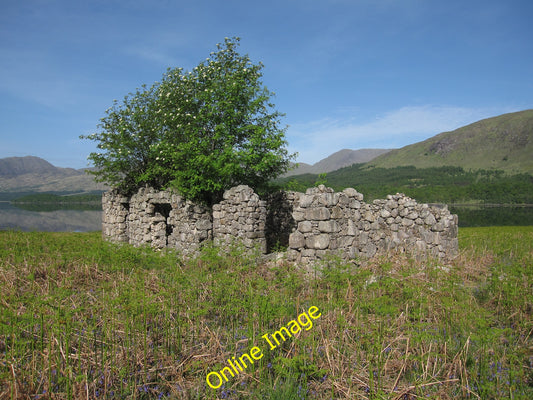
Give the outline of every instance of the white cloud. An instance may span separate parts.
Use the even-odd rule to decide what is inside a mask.
[[[514,110],[479,109],[447,106],[408,106],[376,116],[374,120],[359,121],[351,117],[341,118],[326,118],[301,124],[295,124],[288,129],[287,136],[291,150],[299,153],[298,161],[312,164],[337,151],[346,148],[352,149],[371,148],[397,148],[423,140],[442,132],[453,130],[478,120]]]

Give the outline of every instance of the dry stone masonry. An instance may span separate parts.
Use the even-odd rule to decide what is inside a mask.
[[[295,193],[293,217],[298,226],[290,236],[288,258],[295,261],[310,261],[332,253],[348,259],[360,257],[367,258],[393,251],[408,252],[433,256],[442,258],[454,256],[457,252],[457,216],[450,214],[447,208],[430,207],[426,204],[419,204],[414,200],[402,194],[390,195],[385,200],[376,200],[371,204],[364,203],[362,194],[351,188],[338,193],[323,186],[309,188],[305,194]]]
[[[390,195],[385,199],[375,200],[372,204],[364,203],[362,194],[351,188],[338,192],[322,185],[308,189],[306,193],[292,192],[280,192],[262,200],[250,187],[242,185],[226,191],[221,202],[210,208],[187,200],[171,190],[157,191],[151,188],[143,188],[129,198],[115,191],[106,192],[103,196],[103,236],[108,240],[136,245],[150,245],[155,248],[174,248],[186,255],[195,253],[205,241],[213,241],[220,246],[238,242],[250,249],[257,249],[263,254],[285,247],[287,260],[305,263],[320,259],[329,254],[337,255],[346,259],[367,258],[395,251],[442,258],[453,258],[458,252],[457,231],[457,216],[450,213],[446,207],[438,207],[421,204],[402,194]]]
[[[178,194],[170,191],[157,191],[151,188],[141,188],[138,192],[128,198],[115,191],[111,191],[103,194],[103,224],[102,228],[103,236],[112,241],[129,243],[135,245],[149,244],[155,248],[172,247],[186,254],[192,253],[198,249],[203,241],[212,238],[212,218],[211,211],[206,207],[186,200]]]
[[[265,230],[267,210],[266,207],[266,201],[262,201],[256,193],[250,187],[242,185],[233,188],[225,192],[223,196],[223,201],[213,206],[213,222],[214,240],[217,245],[231,244],[237,242],[250,249],[258,247],[261,253],[266,253],[266,237]]]

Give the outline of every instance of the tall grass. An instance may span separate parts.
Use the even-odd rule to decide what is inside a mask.
[[[0,232],[0,399],[9,399],[327,399],[413,399],[418,398],[533,399],[533,254],[533,227],[514,228],[464,228],[460,230],[461,255],[453,262],[419,261],[404,256],[384,257],[361,263],[346,263],[331,259],[310,270],[279,261],[261,261],[257,255],[247,255],[238,248],[222,249],[207,246],[197,258],[185,261],[175,252],[115,245],[102,241],[99,233],[84,234]],[[303,330],[269,352],[260,336],[277,330],[314,305],[322,313],[309,330]],[[226,360],[250,351],[253,346],[262,347],[264,356],[214,391],[206,384],[206,375],[228,365]]]

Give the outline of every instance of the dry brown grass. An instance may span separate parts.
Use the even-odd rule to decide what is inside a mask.
[[[511,243],[509,238],[491,242],[487,232],[472,230],[478,237],[466,237],[460,256],[450,263],[414,260],[405,255],[378,258],[357,266],[330,261],[315,275],[285,263],[260,264],[236,250],[223,256],[210,249],[199,259],[183,263],[174,255],[113,246],[101,242],[98,237],[18,234],[4,235],[0,251],[1,324],[0,339],[0,399],[83,399],[156,398],[193,399],[199,398],[376,399],[529,398],[533,385],[531,270],[517,268],[532,261],[530,231],[516,233],[523,246]],[[229,358],[263,345],[261,335],[276,330],[314,304],[323,313],[310,330],[301,332],[271,351],[264,349],[264,358],[218,389],[208,388],[205,379],[208,372],[220,370]],[[513,253],[499,249],[502,242],[513,247]]]

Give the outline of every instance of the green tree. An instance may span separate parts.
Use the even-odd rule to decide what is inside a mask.
[[[163,76],[162,80],[125,97],[122,104],[115,102],[99,125],[100,131],[82,138],[98,141],[97,147],[104,152],[94,152],[88,156],[97,169],[93,173],[97,180],[131,193],[140,186],[147,184],[158,188],[173,186],[185,197],[212,203],[219,200],[224,190],[238,184],[247,184],[256,189],[266,186],[269,181],[287,170],[294,155],[289,155],[286,147],[285,128],[280,126],[280,120],[283,115],[275,110],[270,98],[274,95],[261,83],[263,64],[253,64],[248,56],[238,53],[239,38],[226,38],[224,43],[216,45],[218,50],[188,73],[181,68],[169,69]]]

